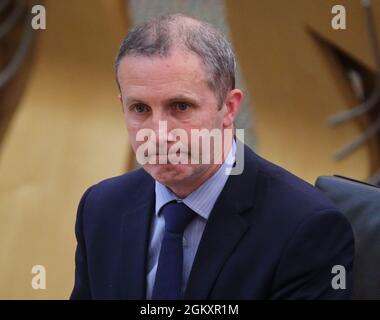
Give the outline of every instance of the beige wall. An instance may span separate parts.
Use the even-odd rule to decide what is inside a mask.
[[[340,1],[347,9],[347,31],[336,31],[331,28],[331,7],[337,2],[333,1],[294,0],[290,1],[268,0],[264,1],[238,0],[226,0],[233,39],[250,95],[253,101],[256,121],[254,125],[259,142],[258,153],[279,164],[312,183],[319,175],[340,174],[359,179],[366,179],[371,175],[372,165],[379,167],[379,163],[371,164],[371,157],[375,158],[379,152],[378,143],[365,145],[344,160],[338,162],[333,159],[334,152],[344,145],[352,141],[363,130],[359,122],[353,121],[335,128],[325,125],[328,116],[347,109],[359,103],[354,97],[338,64],[316,39],[310,34],[311,30],[373,70],[374,66],[368,43],[365,16],[359,1]],[[375,17],[380,22],[380,1],[374,1]],[[362,117],[362,122],[368,124],[370,118]]]
[[[111,27],[106,4],[98,0],[67,0],[63,1],[47,0],[46,4],[47,14],[47,30],[38,32],[35,61],[29,83],[2,145],[0,156],[0,299],[29,298],[33,299],[48,298],[67,298],[73,285],[75,240],[74,233],[75,212],[81,195],[88,186],[107,177],[120,174],[125,171],[128,154],[127,134],[124,125],[113,76],[113,62],[119,43]],[[45,265],[47,273],[47,290],[33,290],[30,285],[32,277],[31,270],[33,265]]]

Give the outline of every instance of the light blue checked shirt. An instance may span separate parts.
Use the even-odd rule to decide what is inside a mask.
[[[163,238],[165,225],[164,217],[160,213],[161,208],[170,201],[176,200],[180,202],[182,201],[198,215],[189,223],[185,230],[183,241],[184,252],[183,263],[184,269],[182,283],[182,293],[185,290],[197,249],[205,227],[206,223],[214,205],[222,190],[229,176],[228,173],[233,164],[236,150],[236,143],[233,139],[232,147],[226,159],[216,173],[209,178],[197,189],[183,199],[179,199],[174,193],[165,186],[156,181],[155,186],[155,193],[156,197],[155,206],[155,214],[152,221],[150,240],[147,263],[147,286],[146,295],[147,299],[151,299],[156,274],[161,244]]]

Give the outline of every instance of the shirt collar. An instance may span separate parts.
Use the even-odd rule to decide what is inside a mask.
[[[199,187],[186,197],[183,199],[178,198],[173,192],[164,185],[157,181],[155,183],[155,192],[156,196],[155,205],[155,213],[158,215],[162,207],[169,202],[174,201],[183,202],[196,213],[207,220],[216,201],[224,187],[235,160],[236,146],[235,140],[232,141],[232,146],[226,159],[218,170]]]

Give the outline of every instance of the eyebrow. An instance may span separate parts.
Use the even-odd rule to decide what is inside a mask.
[[[195,98],[191,96],[182,94],[179,94],[164,100],[164,104],[170,104],[174,102],[183,101],[188,101],[193,104],[199,104],[199,101]],[[125,104],[138,103],[148,104],[147,105],[149,104],[143,101],[145,100],[140,99],[130,96],[126,96],[125,99]]]
[[[199,101],[195,98],[191,96],[180,94],[165,100],[165,104],[169,104],[174,102],[183,101],[188,101],[193,104],[199,104]]]
[[[145,103],[141,100],[133,97],[126,96],[123,98],[123,102],[128,103],[136,103],[134,102]]]

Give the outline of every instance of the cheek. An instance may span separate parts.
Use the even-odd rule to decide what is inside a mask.
[[[223,126],[226,128],[232,128],[234,125],[235,118],[236,114],[226,109],[221,113],[223,113],[222,118]]]
[[[203,124],[205,128],[222,128],[223,124],[223,113],[221,110],[217,110],[217,106],[215,105],[211,105],[205,112],[202,116],[202,117],[204,124]]]
[[[127,127],[128,137],[134,151],[136,151],[137,147],[141,144],[144,142],[142,141],[136,141],[136,139],[137,133],[139,128],[135,126],[130,126],[132,125],[127,124]]]
[[[142,126],[143,121],[140,119],[136,119],[136,117],[130,116],[125,116],[124,119],[126,126],[129,130],[129,128],[132,129],[137,130],[137,129],[142,127],[143,125]]]
[[[191,129],[210,129],[215,127],[214,124],[218,122],[217,117],[218,116],[214,114],[209,112],[203,112],[194,116],[190,122],[186,124],[185,129],[190,132]]]
[[[129,133],[136,135],[137,132],[145,127],[143,121],[136,119],[132,117],[125,117],[125,124],[127,129]]]
[[[224,118],[221,114],[217,113],[215,113],[209,115],[207,123],[204,125],[208,127],[206,128],[212,129],[216,128],[217,129],[223,129],[224,125]]]
[[[126,127],[129,135],[131,139],[133,139],[134,140],[136,136],[137,131],[135,127],[132,126],[127,123]]]

